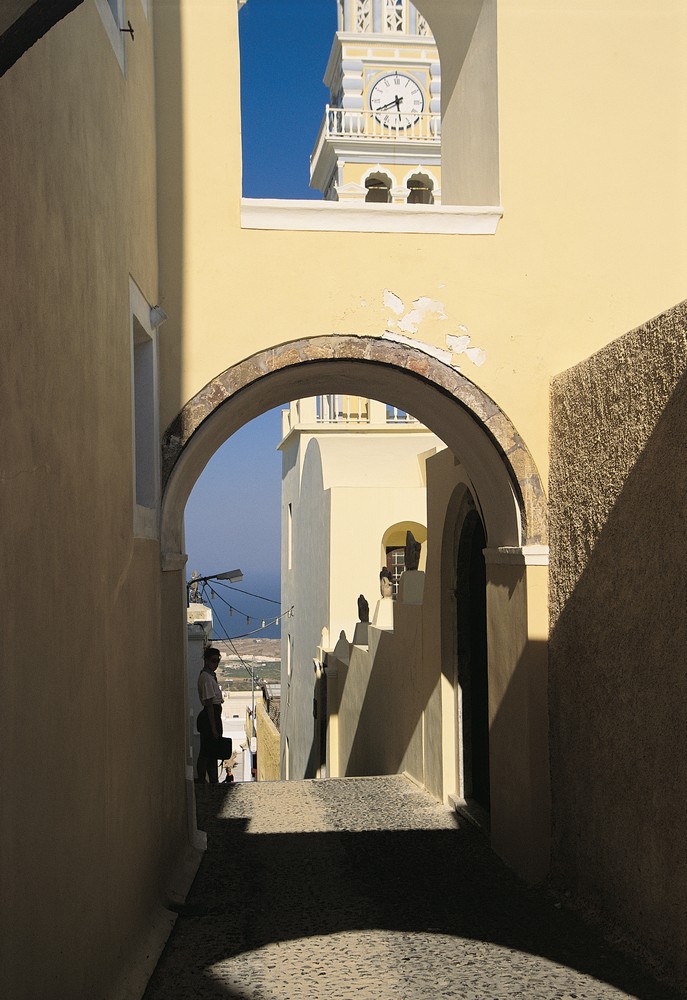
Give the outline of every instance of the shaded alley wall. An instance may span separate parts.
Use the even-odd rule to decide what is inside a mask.
[[[187,845],[184,755],[183,676],[160,651],[163,640],[183,647],[183,620],[161,632],[160,548],[156,539],[135,534],[133,496],[131,275],[148,306],[158,301],[152,32],[141,3],[131,7],[137,42],[128,45],[124,77],[96,5],[88,2],[63,19],[0,79],[1,190],[0,289],[3,360],[3,467],[1,479],[4,625],[0,639],[1,785],[0,995],[18,1000],[41,997],[100,998],[113,995],[133,967],[149,967],[174,917],[162,908],[175,864]],[[183,591],[174,595],[181,612]]]
[[[553,875],[581,901],[621,924],[633,939],[673,965],[679,975],[687,978],[687,912],[684,906],[687,884],[684,832],[687,822],[687,729],[684,710],[687,703],[685,588],[687,468],[683,459],[687,419],[687,304],[683,303],[623,337],[554,380],[552,393],[550,718],[553,803]]]

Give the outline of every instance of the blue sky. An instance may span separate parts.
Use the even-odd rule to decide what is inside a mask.
[[[249,0],[239,13],[242,78],[243,193],[247,198],[321,198],[321,193],[309,190],[309,160],[329,94],[322,82],[336,26],[336,0]],[[241,428],[217,452],[200,477],[187,503],[185,524],[188,578],[194,569],[206,576],[239,567],[245,575],[238,588],[276,600],[280,597],[280,520],[281,454],[276,450],[281,434],[281,409],[271,411]],[[279,613],[279,608],[223,586],[217,592],[243,614],[230,615],[220,597],[212,602],[221,635],[223,626],[231,637],[251,632]],[[280,631],[276,627],[255,633],[260,636],[277,637]]]
[[[244,165],[243,192],[245,197],[321,198],[321,193],[309,189],[309,159],[328,98],[328,91],[322,81],[336,29],[336,0],[249,0],[239,13],[242,80],[242,120]]]

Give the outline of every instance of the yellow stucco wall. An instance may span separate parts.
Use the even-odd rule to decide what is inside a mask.
[[[181,384],[167,380],[163,409],[166,423],[198,389],[226,367],[270,344],[336,332],[382,335],[388,315],[382,308],[383,289],[391,288],[407,303],[422,295],[442,300],[449,320],[421,325],[416,337],[445,348],[445,335],[466,327],[474,345],[487,353],[482,367],[460,358],[462,370],[500,404],[525,439],[543,475],[547,465],[547,394],[550,375],[682,298],[686,231],[681,179],[686,151],[682,123],[685,82],[680,40],[686,14],[675,5],[607,2],[582,9],[551,1],[530,9],[506,0],[499,5],[501,187],[504,216],[495,237],[245,231],[240,229],[239,124],[235,12],[208,5],[202,18],[191,16],[188,2],[181,3],[184,34],[181,57],[168,60],[164,81],[183,94],[181,130],[176,139],[184,160],[174,199],[162,198],[161,233],[174,232],[182,223],[187,240],[183,260],[171,271],[163,266],[163,295],[176,299],[175,283],[182,279],[184,295],[172,322],[181,330]],[[208,127],[215,118],[224,122],[221,130]],[[163,178],[173,169],[163,157]]]
[[[386,631],[369,626],[369,646],[351,646],[348,663],[333,653],[327,660],[329,714],[336,719],[329,739],[336,739],[336,750],[328,756],[332,776],[337,777],[402,773],[407,770],[420,784],[425,782],[422,746],[423,720],[426,703],[422,674],[422,608],[397,606],[394,610],[394,629]]]
[[[155,42],[140,0],[126,0],[125,11],[137,30],[123,77],[94,4],[89,0],[49,31],[0,79],[0,132],[6,139],[0,170],[3,194],[0,283],[6,404],[3,411],[4,604],[9,623],[2,636],[3,794],[0,845],[7,872],[2,901],[2,993],[18,998],[50,995],[56,977],[68,997],[106,996],[127,966],[187,837],[184,773],[183,566],[161,574],[159,545],[133,535],[129,297],[130,275],[151,304],[159,300],[170,317],[161,334],[161,426],[218,373],[258,351],[292,340],[341,333],[381,336],[393,316],[382,306],[384,289],[392,289],[407,306],[421,295],[442,301],[445,319],[429,316],[410,337],[444,348],[447,334],[468,333],[482,363],[459,354],[460,367],[509,415],[545,477],[548,464],[548,387],[552,376],[683,298],[686,250],[685,7],[670,0],[599,0],[592,4],[499,2],[498,49],[502,219],[493,237],[242,230],[238,42],[235,4],[195,0],[155,4]],[[450,45],[457,5],[419,0],[440,44],[448,121],[456,67]],[[515,596],[536,626],[546,603],[529,585]],[[443,738],[432,720],[423,751],[435,774]],[[431,697],[420,699],[435,720],[442,713],[438,679],[431,678]],[[27,744],[27,733],[50,752],[49,774]],[[447,162],[441,171],[447,192],[453,183]],[[511,658],[518,645],[501,635]],[[296,395],[307,395],[307,374]]]
[[[493,236],[292,231],[276,206],[273,230],[241,229],[237,24],[233,7],[194,6],[182,0],[180,23],[171,5],[161,11],[158,86],[165,127],[160,158],[161,297],[171,305],[164,359],[163,425],[214,376],[254,353],[297,339],[342,334],[380,337],[399,317],[383,304],[386,288],[397,294],[407,310],[423,295],[441,304],[441,313],[428,314],[409,337],[445,350],[448,336],[469,336],[473,354],[454,354],[452,361],[502,408],[526,443],[545,483],[548,469],[548,393],[552,375],[683,298],[687,234],[683,180],[687,143],[683,127],[686,74],[681,45],[687,14],[670,0],[648,7],[640,0],[574,6],[551,0],[524,8],[513,0],[500,0],[497,32],[501,201],[504,214]],[[429,17],[442,55],[442,89],[450,131],[460,48],[445,43],[464,15],[432,0],[418,4]],[[535,568],[515,601],[533,625],[546,618],[545,572]],[[427,708],[433,715],[425,750],[434,760],[430,773],[440,773],[445,752],[439,680]],[[522,647],[498,628],[490,638],[508,662],[493,718],[505,719],[503,705]],[[444,194],[450,190],[453,144],[445,128],[442,142],[449,158],[441,170]],[[495,608],[505,588],[495,582],[489,599]],[[541,732],[531,747],[541,769]],[[307,396],[307,368],[296,392]],[[519,704],[506,729],[510,730],[525,702]],[[519,817],[521,837],[530,820]]]
[[[6,997],[106,997],[130,965],[132,953],[145,941],[186,837],[183,755],[183,679],[176,657],[164,660],[161,651],[159,544],[133,536],[131,392],[130,274],[151,304],[157,301],[156,194],[152,34],[139,2],[129,4],[137,41],[127,47],[127,73],[123,76],[94,3],[86,2],[38,41],[0,80],[2,223],[0,227],[0,289],[3,354],[3,605],[5,609],[0,677],[2,788],[0,842],[3,872],[0,935],[0,993]]]

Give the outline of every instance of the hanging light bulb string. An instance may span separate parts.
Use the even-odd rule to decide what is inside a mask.
[[[247,665],[236,648],[234,644],[233,640],[248,637],[262,630],[262,628],[253,631],[242,635],[230,636],[227,631],[222,622],[218,620],[218,623],[225,635],[216,636],[218,640],[228,642],[239,660],[246,670],[251,674],[251,670]],[[286,613],[285,617],[293,617],[293,607]],[[275,619],[273,622],[268,622],[267,627],[279,620]]]
[[[259,627],[253,630],[231,637],[227,635],[224,637],[228,640],[232,638],[235,639],[239,639],[252,636],[263,631],[271,626],[279,623],[280,618],[276,618],[270,621],[266,621]],[[294,617],[292,609],[281,617]]]
[[[229,608],[232,615],[235,613],[241,615],[246,618],[247,624],[250,624],[251,618],[255,616],[239,609],[226,600],[215,588],[213,583],[213,585],[204,582],[201,593],[204,598],[208,594],[211,599],[217,598]]]
[[[246,617],[246,622],[249,626],[252,619],[250,615],[237,609],[232,605],[208,583],[202,583],[201,596],[206,599],[212,599],[216,597],[229,608],[231,615],[235,612]],[[291,607],[284,616],[278,616],[268,621],[261,618],[261,626],[253,630],[233,637],[234,638],[242,638],[254,635],[274,625],[278,625],[281,617],[286,617],[293,618],[293,607]],[[227,633],[225,638],[230,639]]]

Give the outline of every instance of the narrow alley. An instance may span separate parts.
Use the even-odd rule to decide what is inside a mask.
[[[208,851],[145,996],[147,1000],[294,1000],[309,998],[395,1000],[448,997],[466,1000],[624,1000],[676,1000],[676,995],[602,942],[542,888],[526,888],[490,851],[484,838],[402,776],[205,787],[198,788],[198,826],[208,832]]]

